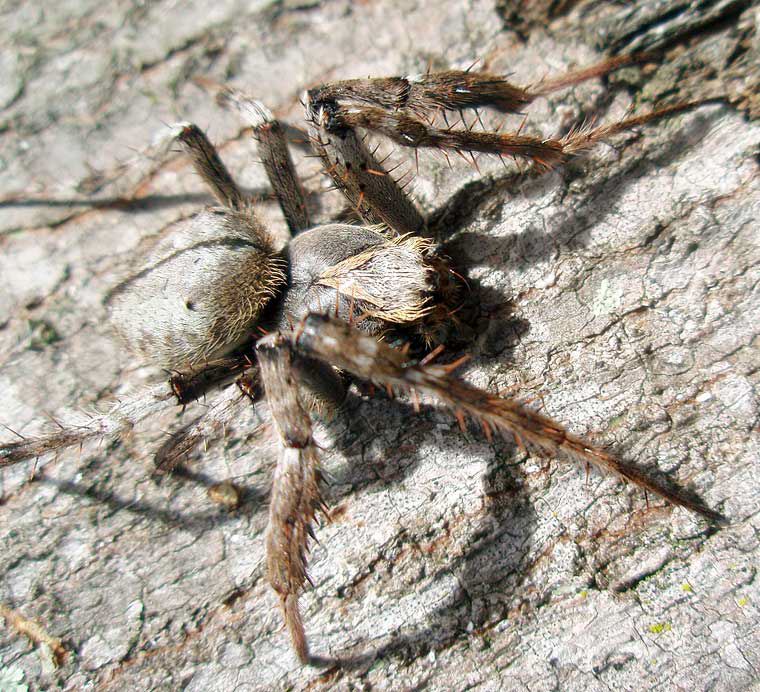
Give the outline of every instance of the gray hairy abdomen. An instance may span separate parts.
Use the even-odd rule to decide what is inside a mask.
[[[207,209],[181,225],[159,243],[139,270],[110,294],[108,301],[114,326],[131,350],[150,362],[175,368],[198,364],[222,355],[246,339],[260,310],[273,294],[267,285],[272,267],[279,266],[282,275],[281,260],[273,264],[272,252],[261,229],[253,218],[231,210]]]

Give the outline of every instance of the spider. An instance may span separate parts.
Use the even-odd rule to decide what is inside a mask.
[[[550,139],[450,125],[446,114],[486,108],[516,114],[538,97],[642,59],[631,55],[522,88],[500,76],[472,70],[452,70],[414,76],[332,82],[306,92],[305,109],[312,150],[362,222],[312,225],[302,189],[288,151],[284,127],[263,104],[236,90],[222,89],[219,101],[237,110],[255,134],[263,164],[292,236],[283,249],[276,249],[253,204],[239,188],[202,130],[190,122],[173,125],[172,138],[182,147],[218,202],[180,225],[151,251],[140,270],[112,291],[107,299],[116,329],[133,353],[172,372],[170,379],[135,399],[119,403],[107,413],[38,437],[0,444],[0,468],[97,437],[113,437],[173,401],[184,406],[212,389],[234,384],[252,399],[266,396],[281,452],[273,475],[266,544],[268,578],[279,599],[295,653],[305,664],[311,657],[297,601],[307,581],[307,551],[317,513],[327,514],[318,448],[313,437],[312,416],[337,410],[353,378],[410,394],[416,408],[423,393],[452,410],[463,429],[468,419],[478,422],[486,436],[508,432],[523,446],[593,464],[714,522],[723,517],[683,491],[660,484],[607,452],[567,432],[561,424],[515,401],[474,387],[453,374],[463,358],[447,364],[434,363],[453,323],[463,283],[427,233],[426,221],[358,131],[382,135],[403,147],[436,149],[444,154],[510,156],[527,162],[536,174],[554,168],[615,134],[694,107],[692,103],[674,105],[607,125],[577,127],[562,138]],[[158,469],[167,473],[225,417],[226,407],[214,406],[206,416],[174,433],[155,455]],[[421,343],[427,355],[418,358],[410,343]],[[404,348],[391,346],[401,337],[408,339]]]

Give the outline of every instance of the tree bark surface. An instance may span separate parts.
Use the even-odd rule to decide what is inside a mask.
[[[235,85],[263,101],[283,120],[300,127],[302,90],[338,78],[412,74],[474,63],[524,84],[633,50],[660,50],[658,59],[541,99],[530,107],[524,131],[552,137],[591,117],[606,122],[674,101],[712,99],[691,112],[622,136],[559,170],[536,178],[481,156],[477,167],[438,155],[392,153],[414,172],[413,196],[430,219],[443,249],[469,281],[467,320],[475,335],[462,377],[489,390],[509,392],[629,461],[695,492],[731,522],[723,529],[567,461],[529,456],[510,440],[489,441],[475,428],[463,434],[450,412],[356,392],[333,421],[320,427],[333,521],[321,527],[309,563],[314,586],[301,599],[308,636],[321,665],[299,666],[264,574],[263,538],[275,445],[262,408],[240,407],[240,418],[187,464],[188,471],[157,484],[151,478],[152,454],[170,429],[190,420],[218,397],[149,420],[116,444],[92,445],[0,473],[0,689],[197,690],[331,689],[624,690],[651,689],[744,690],[757,683],[760,666],[758,403],[760,324],[759,9],[750,2],[506,2],[480,1],[318,2],[110,3],[79,1],[58,6],[24,3],[3,12],[0,105],[0,422],[22,435],[42,430],[64,409],[100,410],[166,376],[159,369],[137,365],[112,334],[103,300],[139,254],[172,225],[212,200],[183,157],[151,158],[147,152],[166,124],[185,119],[204,127],[244,189],[263,195],[262,214],[277,235],[285,230],[248,131],[216,105],[209,83]],[[341,207],[301,143],[294,155],[319,222]],[[210,487],[228,478],[242,488],[242,504],[233,512],[214,502]],[[56,666],[56,640],[68,653]],[[523,117],[513,117],[504,126],[516,131]]]

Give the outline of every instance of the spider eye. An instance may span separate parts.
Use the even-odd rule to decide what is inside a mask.
[[[189,299],[185,301],[185,305],[186,309],[190,311],[194,311],[195,310],[195,306],[194,302]]]

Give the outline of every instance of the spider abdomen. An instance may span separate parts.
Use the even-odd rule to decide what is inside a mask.
[[[179,368],[195,365],[223,355],[237,346],[248,336],[265,306],[276,294],[285,281],[284,263],[273,250],[267,234],[250,212],[210,207],[184,223],[160,243],[148,257],[146,263],[129,279],[116,288],[109,297],[112,319],[117,330],[131,350],[148,360],[168,368]]]

